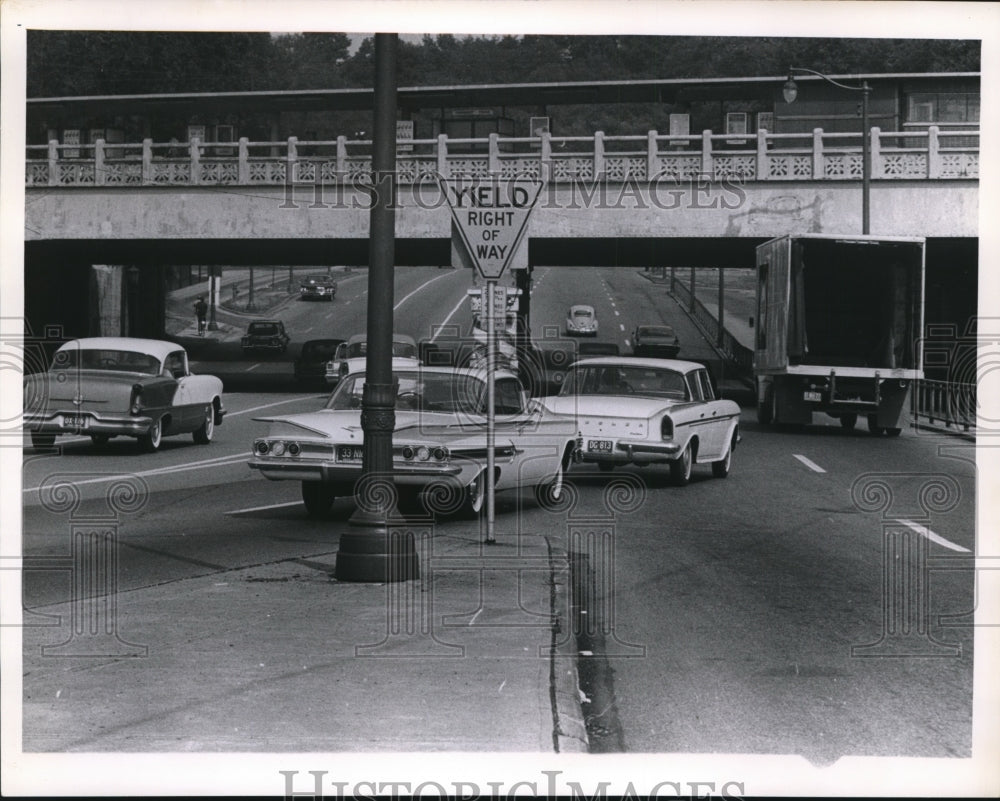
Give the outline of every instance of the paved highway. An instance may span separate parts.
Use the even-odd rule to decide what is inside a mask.
[[[974,467],[971,448],[960,440],[909,431],[893,440],[842,430],[834,419],[800,430],[760,429],[751,408],[745,408],[731,475],[722,481],[700,466],[687,488],[669,486],[662,468],[622,469],[608,475],[579,465],[570,474],[572,489],[559,513],[538,508],[529,492],[497,497],[497,538],[512,540],[519,528],[564,533],[577,567],[580,632],[588,635],[582,663],[586,693],[611,705],[588,709],[594,751],[802,754],[820,764],[847,754],[958,757],[970,755],[973,647],[968,618],[974,608]],[[293,482],[267,482],[245,466],[251,442],[265,427],[253,417],[317,408],[325,396],[300,391],[226,394],[228,413],[211,446],[196,446],[188,436],[164,440],[160,453],[140,454],[133,440],[114,440],[101,449],[82,437],[60,438],[61,454],[44,454],[25,445],[23,480],[25,598],[30,618],[69,596],[67,576],[44,568],[47,559],[66,558],[74,522],[103,514],[110,489],[125,475],[144,497],[116,516],[120,542],[119,591],[282,560],[299,559],[307,575],[311,556],[334,554],[354,504],[338,499],[329,520],[309,521]],[[567,306],[578,301],[596,306],[602,339],[628,348],[631,329],[639,323],[673,323],[682,341],[682,356],[707,359],[712,353],[670,297],[635,271],[537,268],[533,287],[532,326],[537,337],[550,325],[561,335]],[[446,269],[397,269],[395,329],[419,339],[433,336],[437,324],[469,325],[467,273]],[[288,302],[280,311],[296,343],[323,336],[346,337],[364,329],[366,282],[359,276],[343,280],[333,303]],[[228,371],[260,371],[266,363],[291,386],[291,350],[285,356],[225,365]],[[62,506],[47,488],[68,479],[77,487],[79,506]],[[470,524],[448,518],[437,523],[436,537],[470,537]],[[218,344],[198,362],[203,372],[226,348]],[[889,601],[895,598],[910,615],[901,629]]]

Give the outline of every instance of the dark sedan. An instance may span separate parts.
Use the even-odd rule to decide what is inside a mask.
[[[316,339],[306,341],[303,345],[299,355],[294,364],[294,374],[297,382],[304,384],[322,384],[325,388],[326,382],[326,364],[333,358],[337,348],[344,340],[340,339]]]
[[[680,342],[673,328],[668,325],[640,325],[633,331],[633,355],[642,357],[663,358],[674,358],[680,350]]]

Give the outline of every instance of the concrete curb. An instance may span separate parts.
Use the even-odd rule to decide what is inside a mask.
[[[550,687],[553,716],[553,740],[556,753],[589,753],[589,741],[582,708],[577,663],[577,648],[572,630],[567,589],[570,581],[569,564],[567,554],[554,549],[551,539],[546,537],[549,555],[552,609],[552,642],[550,656]]]

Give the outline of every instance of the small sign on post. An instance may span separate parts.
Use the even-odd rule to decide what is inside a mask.
[[[495,410],[496,319],[506,320],[507,287],[497,285],[497,279],[503,276],[519,246],[527,226],[528,219],[541,191],[542,183],[536,180],[463,179],[443,180],[439,183],[453,214],[452,237],[460,239],[462,248],[486,282],[485,293],[482,297],[487,333],[487,446],[486,493],[487,523],[486,543],[494,544],[495,500]]]

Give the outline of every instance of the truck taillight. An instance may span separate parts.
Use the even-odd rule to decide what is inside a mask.
[[[666,415],[661,422],[661,438],[664,440],[672,439],[674,434],[674,428],[672,419]]]
[[[141,402],[142,386],[139,384],[134,384],[131,389],[131,393],[129,406],[132,414],[137,414],[142,410]]]

